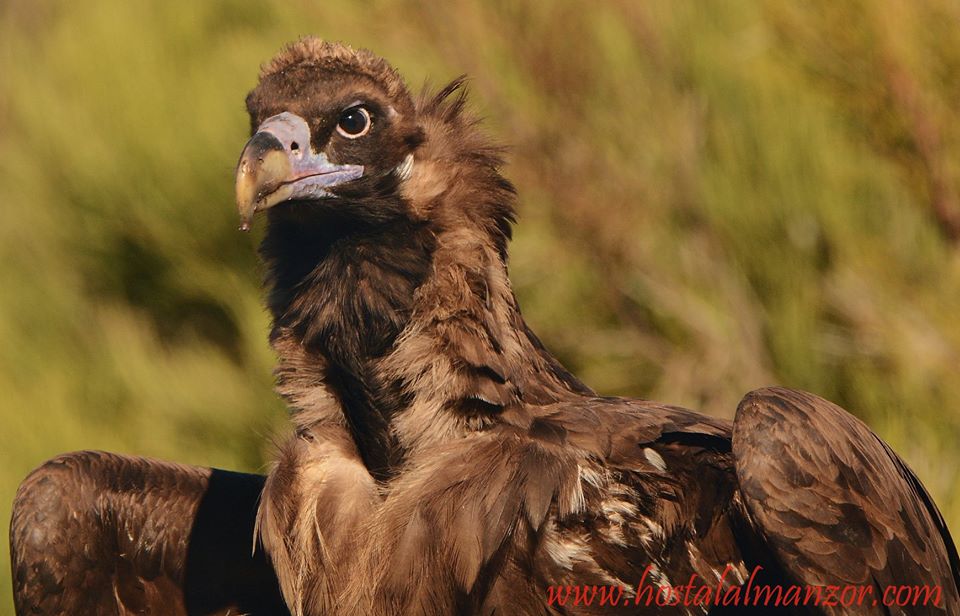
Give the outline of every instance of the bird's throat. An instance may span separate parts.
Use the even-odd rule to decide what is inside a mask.
[[[334,421],[347,424],[366,464],[374,475],[383,479],[404,455],[391,435],[390,424],[392,417],[410,403],[398,383],[386,382],[375,372],[376,361],[389,351],[411,316],[414,294],[430,271],[434,236],[421,225],[406,221],[376,226],[352,226],[346,221],[293,219],[280,216],[272,219],[260,250],[268,267],[269,305],[274,323],[270,341],[278,355],[278,390],[289,403],[297,425]]]

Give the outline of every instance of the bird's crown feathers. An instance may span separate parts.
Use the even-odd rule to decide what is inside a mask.
[[[366,49],[355,49],[345,43],[325,41],[317,37],[307,36],[286,46],[269,61],[261,67],[260,80],[297,69],[316,69],[363,75],[384,87],[388,96],[395,99],[410,96],[401,75],[387,61]]]

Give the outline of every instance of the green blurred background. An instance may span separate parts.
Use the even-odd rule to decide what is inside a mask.
[[[249,129],[242,102],[262,63],[288,41],[310,33],[371,48],[394,62],[414,89],[470,74],[473,104],[493,134],[512,145],[506,173],[520,188],[520,217],[510,263],[513,279],[530,324],[571,368],[602,393],[652,397],[730,417],[740,397],[753,387],[779,382],[825,395],[866,420],[908,460],[960,533],[960,201],[960,4],[953,0],[636,2],[267,2],[41,2],[8,0],[0,6],[0,518],[5,529],[16,485],[33,466],[62,451],[97,448],[251,471],[264,470],[271,436],[284,426],[284,409],[271,390],[272,364],[254,249],[257,237],[236,232],[231,171]],[[0,560],[0,612],[11,609],[6,541]]]

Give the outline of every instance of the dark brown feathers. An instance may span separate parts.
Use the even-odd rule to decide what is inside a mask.
[[[389,97],[399,100],[410,97],[400,74],[384,60],[366,49],[354,49],[342,43],[323,41],[315,37],[304,37],[289,45],[260,68],[260,81],[292,71],[304,71],[314,69],[330,72],[349,73],[353,75],[362,75],[377,84],[385,88]]]
[[[67,615],[92,614],[238,614],[276,615],[286,613],[272,569],[262,554],[251,556],[254,519],[264,477],[96,452],[80,452],[59,456],[38,468],[21,483],[14,504],[10,533],[15,607],[18,614]]]
[[[553,357],[525,324],[507,274],[507,246],[514,217],[514,188],[500,173],[503,152],[485,137],[467,110],[462,78],[414,103],[395,70],[371,53],[307,38],[293,44],[268,63],[247,102],[254,128],[279,114],[294,116],[324,169],[363,169],[327,191],[272,202],[261,252],[266,268],[278,391],[289,404],[295,433],[281,446],[260,498],[256,531],[273,564],[286,605],[294,616],[446,614],[758,614],[769,608],[658,601],[659,589],[694,584],[745,598],[752,583],[781,594],[794,585],[863,585],[881,593],[891,583],[939,588],[939,602],[912,608],[910,613],[953,614],[959,611],[957,553],[943,520],[917,478],[867,427],[824,399],[789,389],[762,389],[745,397],[734,424],[656,402],[598,397]],[[138,608],[162,594],[173,597],[171,613],[181,613],[190,596],[188,522],[198,520],[217,476],[206,471],[85,454],[59,461],[24,482],[13,523],[18,609],[54,613],[67,596],[73,613],[115,613],[118,602]],[[241,577],[264,606],[277,597],[261,561],[248,559],[224,565],[227,572],[208,605],[241,605],[234,582]],[[250,510],[263,480],[241,475],[232,504],[237,520],[215,506],[230,550],[252,529]],[[557,603],[557,593],[572,588],[617,590],[617,604]],[[361,136],[338,133],[340,115],[359,103],[373,120]],[[86,538],[86,552],[66,548],[45,561],[41,552],[72,537]],[[858,614],[898,614],[880,603],[847,609]],[[835,608],[795,605],[780,613],[839,613]],[[269,155],[276,157],[294,148],[275,139]],[[72,480],[81,483],[65,502],[58,495]],[[88,594],[66,593],[67,588],[92,589]]]
[[[569,585],[601,585],[639,593],[645,574],[649,586],[688,584],[691,578],[727,590],[745,583],[755,565],[765,567],[759,580],[782,590],[789,583],[895,583],[898,578],[943,586],[947,606],[957,600],[955,553],[942,521],[910,472],[874,435],[844,412],[811,395],[769,389],[746,398],[735,428],[691,411],[639,400],[598,398],[554,359],[525,324],[510,285],[506,265],[515,190],[500,174],[502,150],[487,140],[468,111],[461,77],[434,95],[423,94],[408,118],[420,140],[356,145],[357,160],[391,181],[363,180],[328,199],[277,207],[261,251],[268,265],[280,391],[290,403],[299,435],[286,445],[264,493],[260,529],[294,614],[548,614],[637,613],[636,604],[603,607],[548,605],[549,589]],[[252,119],[288,106],[299,114],[309,108],[283,97],[317,83],[331,99],[344,100],[366,93],[365,79],[381,79],[374,91],[394,93],[377,105],[405,109],[406,90],[396,85],[397,74],[369,54],[306,39],[281,53],[255,91]],[[657,613],[707,613],[709,605],[651,607]],[[379,163],[386,150],[398,166],[392,170]]]
[[[921,484],[898,456],[860,421],[834,405],[807,393],[781,389],[770,389],[752,393],[739,405],[733,439],[742,499],[770,554],[781,564],[798,584],[823,585],[835,583],[874,586],[877,597],[890,585],[939,585],[947,613],[960,613],[960,560],[942,518]]]

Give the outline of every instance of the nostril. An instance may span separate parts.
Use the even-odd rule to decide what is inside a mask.
[[[295,152],[299,150],[299,146],[298,142],[292,142],[290,146],[290,149]]]

